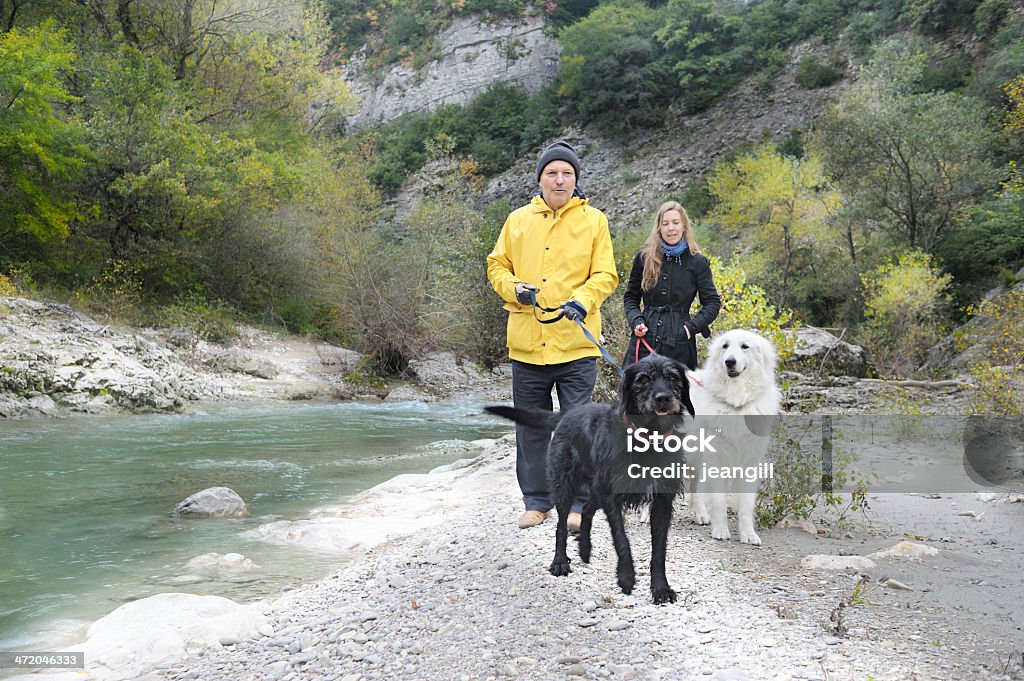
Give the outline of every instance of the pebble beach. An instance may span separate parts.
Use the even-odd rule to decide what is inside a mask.
[[[649,592],[649,530],[637,515],[628,514],[628,529],[639,573],[635,593],[624,596],[614,584],[615,556],[606,524],[598,513],[594,528],[594,557],[589,565],[581,563],[570,545],[573,574],[557,579],[546,572],[553,551],[554,519],[523,531],[514,525],[521,508],[514,477],[514,442],[509,437],[493,442],[478,457],[422,478],[407,503],[423,509],[425,492],[432,500],[417,529],[380,544],[323,582],[294,590],[263,606],[263,633],[249,640],[222,640],[220,645],[165,665],[145,677],[182,681],[190,679],[262,679],[348,681],[367,679],[762,679],[929,679],[1018,678],[1009,666],[1000,675],[971,652],[932,639],[947,623],[929,614],[891,603],[856,604],[839,615],[843,631],[836,631],[835,608],[857,582],[855,574],[810,571],[779,579],[779,573],[761,568],[767,557],[759,548],[709,539],[706,528],[695,526],[679,503],[669,542],[668,579],[679,595],[678,603],[653,606]]]

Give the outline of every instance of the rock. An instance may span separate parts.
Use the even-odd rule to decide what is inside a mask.
[[[608,670],[618,677],[629,679],[635,679],[637,675],[632,665],[624,664],[610,664],[606,666]]]
[[[198,572],[227,574],[247,572],[256,567],[251,560],[238,553],[221,554],[213,553],[207,553],[195,557],[186,564],[187,569]]]
[[[85,654],[87,668],[98,667],[115,672],[114,678],[142,678],[144,670],[181,661],[187,653],[194,655],[208,649],[222,647],[221,640],[234,640],[238,642],[259,636],[257,628],[266,621],[255,607],[240,605],[223,597],[173,593],[166,593],[145,598],[121,606],[89,627],[86,641],[81,647]]]
[[[863,556],[844,556],[817,554],[812,554],[803,558],[800,563],[801,568],[807,570],[823,570],[857,572],[870,570],[875,568],[875,564],[870,558]]]
[[[267,380],[271,380],[277,377],[279,373],[276,367],[270,362],[256,354],[243,348],[228,348],[222,352],[209,358],[206,363],[210,366],[222,370],[240,373]]]
[[[230,517],[235,518],[248,516],[248,511],[244,502],[238,494],[229,488],[225,487],[214,487],[197,492],[176,505],[172,511],[174,517],[188,516],[193,517],[211,518]]]
[[[914,591],[914,589],[908,585],[894,579],[884,577],[879,580],[879,582],[887,587],[895,590]]]
[[[431,474],[444,473],[453,471],[468,467],[478,462],[478,458],[462,458],[450,464],[445,464],[437,467],[428,472]]]
[[[34,411],[45,416],[58,416],[61,410],[57,404],[47,395],[38,394],[30,398],[28,402],[29,408]]]
[[[825,330],[813,327],[799,327],[785,332],[794,338],[796,343],[794,354],[786,362],[787,367],[794,370],[800,370],[829,375],[840,375],[860,377],[867,377],[868,365],[864,350],[861,346],[851,344],[844,341]]]
[[[938,555],[939,551],[937,548],[908,541],[901,541],[890,548],[872,553],[868,557],[872,559],[900,558],[917,559],[925,557]]]
[[[434,394],[445,396],[451,394],[459,389],[474,385],[487,378],[486,374],[475,365],[470,362],[461,361],[453,351],[429,354],[425,359],[414,360],[410,362],[409,369],[416,377],[418,384]]]
[[[406,112],[428,112],[443,104],[466,104],[495,83],[509,83],[534,94],[557,73],[560,46],[554,35],[545,31],[545,22],[540,15],[512,19],[492,17],[484,21],[479,14],[457,18],[435,37],[437,58],[427,63],[418,71],[405,64],[395,64],[381,76],[374,74],[366,64],[367,56],[365,49],[355,54],[343,69],[343,76],[359,106],[346,121],[352,130],[391,120]]]
[[[416,387],[409,385],[401,385],[387,394],[388,395],[384,398],[386,402],[410,402],[408,401],[420,402],[433,401],[434,398]]]
[[[622,620],[612,621],[608,626],[608,630],[613,632],[625,630],[631,626],[629,622]]]
[[[817,535],[817,529],[809,518],[799,518],[788,515],[776,524],[775,528],[793,528],[801,530],[812,535]]]

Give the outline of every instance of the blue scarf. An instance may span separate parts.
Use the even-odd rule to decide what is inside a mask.
[[[670,246],[665,243],[663,239],[660,242],[661,248],[666,259],[672,258],[678,260],[684,251],[688,249],[688,244],[685,238],[683,238],[674,246]]]

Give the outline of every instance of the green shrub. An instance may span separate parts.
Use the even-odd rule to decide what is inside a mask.
[[[86,309],[89,313],[122,323],[133,324],[138,322],[143,311],[143,284],[141,270],[139,266],[122,259],[112,259],[107,262],[102,272],[85,285],[75,290],[73,297],[77,306]]]
[[[0,296],[9,296],[13,297],[18,295],[17,289],[9,277],[2,273],[0,273]]]
[[[557,128],[557,107],[543,100],[545,92],[531,97],[521,88],[499,82],[487,89],[466,106],[446,105],[429,114],[407,114],[356,137],[370,142],[375,150],[375,163],[369,178],[385,192],[393,193],[407,177],[421,168],[431,158],[426,149],[431,140],[445,138],[451,143],[448,152],[460,157],[471,156],[484,176],[491,176],[505,170],[524,152],[538,145]]]
[[[975,307],[968,308],[968,312],[977,321],[958,337],[958,349],[963,350],[971,346],[981,346],[967,368],[967,373],[974,379],[976,388],[970,406],[971,414],[997,414],[1020,417],[1024,415],[1024,290],[1013,290],[997,298],[988,300]]]
[[[190,294],[180,298],[175,302],[160,309],[158,319],[161,324],[169,327],[190,329],[197,337],[207,341],[224,343],[238,336],[236,325],[237,312],[230,306],[220,301],[209,301],[197,294]]]
[[[722,300],[722,309],[712,327],[713,333],[720,333],[737,328],[752,330],[764,336],[776,346],[779,360],[783,361],[795,351],[795,338],[790,334],[783,333],[783,329],[793,321],[792,310],[778,308],[769,302],[766,292],[759,286],[748,283],[746,273],[736,260],[726,262],[716,257],[710,257],[715,285]]]
[[[812,431],[825,432],[820,418],[784,419],[776,423],[769,448],[769,459],[774,465],[774,475],[762,480],[755,512],[756,519],[760,527],[771,527],[788,516],[807,520],[816,509],[825,513],[825,520],[840,528],[849,525],[851,513],[865,514],[868,509],[868,487],[874,480],[870,475],[860,472],[852,453],[833,446],[843,436],[839,430],[831,433],[832,441],[826,445],[824,438],[810,437]],[[825,449],[831,449],[831,471],[823,470],[823,455]],[[841,490],[847,488],[851,490],[844,494]]]
[[[981,0],[974,11],[974,22],[979,34],[987,38],[991,37],[997,32],[1013,5],[1012,0]]]
[[[799,63],[795,78],[798,83],[807,89],[812,89],[829,86],[839,81],[843,77],[845,70],[845,60],[841,54],[835,53],[826,62],[822,62],[812,55],[805,56]]]
[[[924,92],[935,91],[957,91],[965,85],[972,71],[969,57],[965,54],[957,53],[927,67],[921,75],[920,91]]]

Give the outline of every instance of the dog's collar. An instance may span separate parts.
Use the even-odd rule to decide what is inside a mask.
[[[686,375],[688,379],[700,387],[704,388],[704,384],[691,373],[686,371]]]

